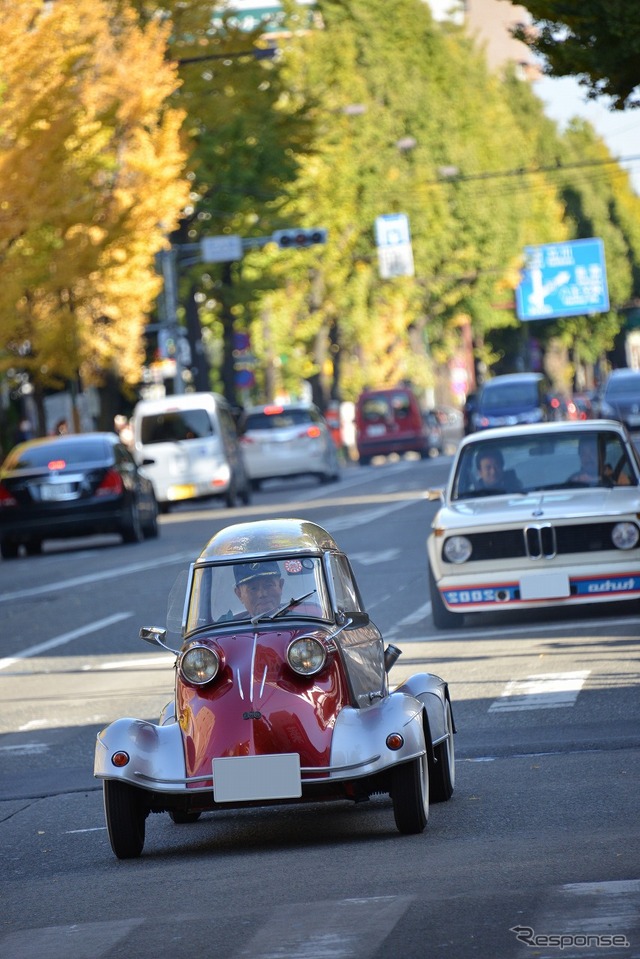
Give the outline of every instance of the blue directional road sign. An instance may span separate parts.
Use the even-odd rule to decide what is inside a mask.
[[[599,237],[525,248],[526,264],[520,285],[516,288],[516,307],[519,320],[526,321],[604,312],[609,311],[609,302],[603,242]]]

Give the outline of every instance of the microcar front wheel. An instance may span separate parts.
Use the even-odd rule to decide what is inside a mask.
[[[127,783],[116,780],[104,780],[103,785],[104,808],[108,834],[112,850],[118,859],[136,858],[142,853],[145,839],[145,823],[149,811],[144,802],[140,791]]]
[[[433,749],[435,762],[429,768],[430,775],[431,797],[431,802],[441,802],[450,799],[453,793],[455,785],[455,762],[454,727],[451,706],[447,698],[445,705],[445,726],[447,738]]]
[[[429,786],[428,763],[426,755],[394,767],[392,774],[392,788],[391,792],[395,822],[399,831],[404,834],[412,834],[421,833],[427,824],[429,809]]]

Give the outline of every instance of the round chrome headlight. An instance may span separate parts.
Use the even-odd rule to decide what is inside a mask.
[[[469,539],[464,536],[451,536],[445,542],[443,549],[444,556],[449,562],[457,564],[465,563],[471,557],[472,551],[472,545]]]
[[[291,643],[287,651],[287,657],[289,664],[293,670],[301,675],[308,676],[313,675],[320,671],[325,664],[327,656],[326,650],[322,643],[311,637],[300,637]]]
[[[220,669],[220,659],[215,651],[204,645],[194,645],[185,651],[180,659],[179,668],[181,674],[188,683],[195,685],[203,685],[214,679]]]
[[[640,533],[637,526],[633,523],[629,522],[622,522],[615,525],[612,531],[612,540],[614,545],[619,549],[626,550],[634,548],[637,545],[640,538]]]

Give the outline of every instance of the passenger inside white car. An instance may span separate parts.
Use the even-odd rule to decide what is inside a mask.
[[[477,478],[474,485],[475,491],[498,492],[516,492],[522,490],[522,485],[514,469],[505,470],[502,452],[498,449],[486,448],[479,451],[476,457]]]
[[[494,495],[509,495],[594,486],[605,488],[638,485],[637,473],[631,460],[636,458],[632,448],[625,446],[619,434],[613,430],[596,429],[580,434],[564,430],[557,433],[545,430],[535,437],[528,435],[502,437],[498,447],[494,438],[469,444],[461,453],[453,483],[452,500]]]

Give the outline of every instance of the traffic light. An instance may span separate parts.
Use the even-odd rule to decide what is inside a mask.
[[[327,230],[323,228],[294,228],[275,231],[272,237],[275,243],[282,249],[290,249],[294,248],[301,249],[317,244],[322,244],[326,243],[327,235]]]

